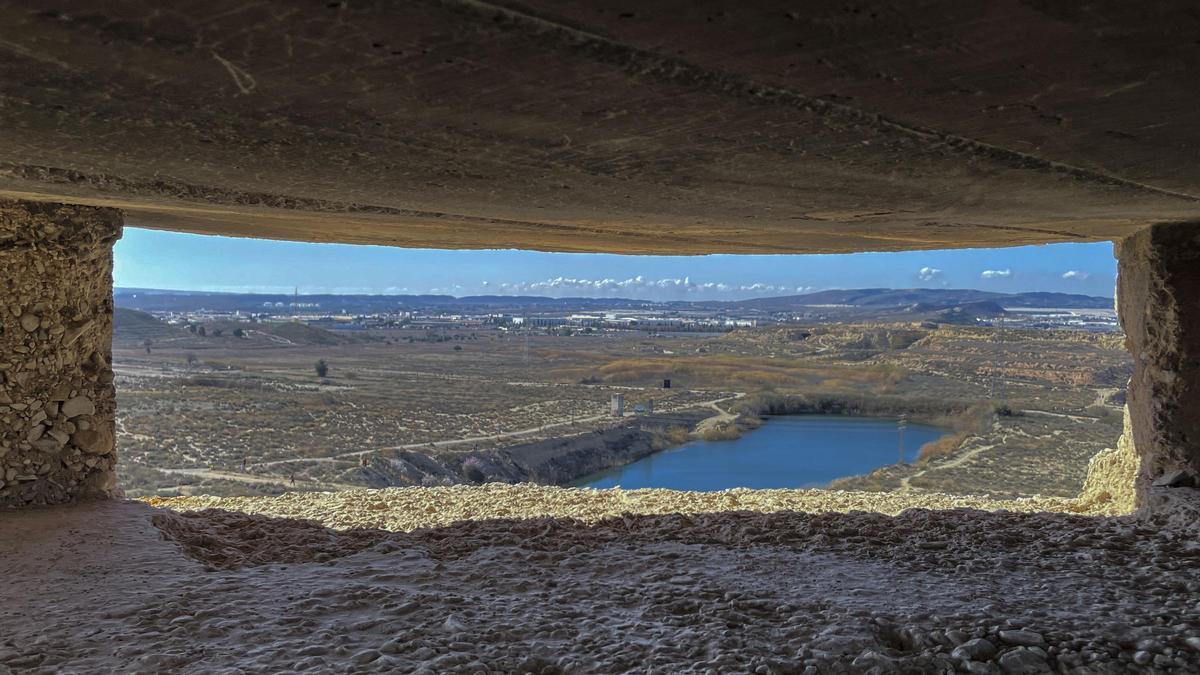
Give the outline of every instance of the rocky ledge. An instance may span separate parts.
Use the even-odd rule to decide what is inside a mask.
[[[709,494],[492,485],[300,494],[254,499],[184,498],[147,503],[111,501],[0,516],[0,571],[8,590],[0,616],[0,672],[217,672],[256,671],[481,673],[651,672],[858,673],[1187,673],[1200,671],[1200,556],[1194,531],[1175,529],[1156,519],[1038,512],[1052,502],[991,503],[998,510],[909,508],[896,515],[852,509],[889,496],[813,491],[739,491]],[[879,509],[900,507],[900,501],[883,501]]]

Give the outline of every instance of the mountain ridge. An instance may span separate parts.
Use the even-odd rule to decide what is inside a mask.
[[[186,291],[133,288],[116,288],[113,293],[117,306],[148,311],[192,310],[207,309],[217,311],[261,311],[266,308],[290,307],[297,300],[303,305],[317,305],[323,311],[363,312],[434,307],[553,308],[600,309],[606,308],[737,309],[782,312],[825,306],[843,306],[879,309],[919,306],[925,309],[938,309],[973,303],[993,302],[1007,309],[1042,307],[1073,309],[1107,309],[1113,306],[1113,298],[1053,292],[1002,293],[975,289],[893,289],[889,288],[833,289],[804,294],[735,300],[676,300],[658,301],[616,297],[612,298],[484,295],[460,296],[429,294],[394,295],[374,294],[310,294],[304,295]]]
[[[841,305],[871,307],[899,307],[911,305],[949,306],[991,300],[1005,307],[1059,307],[1063,309],[1107,309],[1112,306],[1112,299],[1093,295],[1039,291],[1016,293],[1003,293],[972,288],[835,288],[807,293],[735,300],[652,300],[632,298],[549,297],[545,295],[453,295],[428,293],[420,294],[318,293],[297,295],[282,293],[245,293],[206,291],[174,291],[170,289],[117,287],[113,292],[118,305],[138,309],[138,305],[160,305],[177,301],[210,299],[214,305],[241,304],[289,304],[299,298],[302,303],[358,303],[402,305],[546,305],[737,306],[763,310],[767,307]]]

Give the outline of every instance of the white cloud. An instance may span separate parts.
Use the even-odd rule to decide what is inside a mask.
[[[1065,280],[1071,280],[1082,281],[1087,279],[1090,277],[1090,273],[1078,270],[1068,270],[1061,275],[1061,278]]]
[[[1007,268],[996,270],[991,269],[982,271],[980,275],[980,279],[1007,279],[1012,277],[1013,273],[1011,269]]]
[[[930,282],[940,279],[943,275],[943,271],[939,269],[930,267],[923,267],[918,271],[917,276],[921,281]]]
[[[512,294],[544,294],[554,296],[576,295],[589,296],[619,296],[665,298],[674,297],[738,297],[784,295],[810,292],[817,289],[806,286],[797,286],[759,282],[740,284],[720,282],[697,282],[688,277],[651,279],[640,274],[626,279],[604,278],[597,279],[577,278],[561,276],[540,281],[524,282],[500,282],[491,285],[501,291]]]

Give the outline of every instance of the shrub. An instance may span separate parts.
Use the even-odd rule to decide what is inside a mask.
[[[463,476],[475,484],[482,483],[487,479],[483,471],[483,462],[477,457],[472,456],[465,459],[462,464],[462,468]]]
[[[736,424],[725,423],[711,426],[701,432],[700,437],[707,441],[720,441],[735,440],[741,436],[741,432]]]
[[[743,415],[738,418],[738,423],[741,428],[748,429],[756,429],[760,427],[764,424],[764,420],[761,417],[753,415],[747,416],[748,415]]]
[[[650,434],[650,447],[656,452],[678,446],[690,441],[692,438],[688,428],[680,425],[673,425],[663,429],[653,430]],[[602,430],[596,430],[595,433],[603,433]]]
[[[960,416],[972,407],[965,401],[879,394],[791,394],[761,393],[738,401],[731,406],[731,411],[747,415],[822,414],[838,414],[862,416],[896,416],[906,413],[911,419],[919,418],[923,421],[943,417],[950,418]]]
[[[319,359],[314,365],[314,369],[316,374],[321,378],[325,378],[327,376],[329,368],[327,362],[323,359]]]
[[[951,455],[960,448],[969,436],[969,434],[961,432],[954,434],[949,434],[938,439],[926,443],[918,450],[917,464],[927,463],[935,459]]]

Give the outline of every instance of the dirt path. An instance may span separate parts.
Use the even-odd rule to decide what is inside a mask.
[[[382,451],[415,450],[430,448],[439,448],[522,437],[554,429],[612,419],[608,413],[546,424],[530,428],[495,434],[409,444],[342,453],[325,457],[307,458],[291,458],[255,463],[253,467],[269,467],[301,462],[326,462],[378,453]],[[742,398],[746,393],[738,392],[732,395],[709,401],[688,404],[664,409],[658,412],[675,412],[702,407],[712,407],[718,414],[703,421],[716,419],[732,419],[737,417],[721,409],[717,404]],[[634,417],[635,413],[626,411],[624,418]]]
[[[1097,388],[1096,391],[1097,397],[1092,405],[1097,406],[1101,406],[1106,405],[1106,400],[1110,397],[1116,394],[1119,390],[1118,388]]]
[[[1008,438],[1008,434],[1004,433],[999,422],[993,422],[992,432],[1000,435],[1000,440],[996,443],[974,447],[964,451],[957,451],[949,458],[934,465],[916,472],[908,476],[901,478],[898,492],[912,492],[911,481],[932,472],[961,466],[982,454],[1004,444]]]
[[[1076,422],[1083,421],[1094,422],[1097,418],[1091,416],[1073,415],[1065,413],[1057,413],[1048,411],[1032,409],[1025,409],[1018,412],[1024,414],[1039,415],[1069,419]]]
[[[978,446],[962,452],[956,452],[952,458],[942,463],[916,472],[908,476],[903,477],[900,481],[899,492],[912,492],[911,480],[921,477],[931,472],[961,466],[983,453],[995,448],[996,444]]]
[[[288,487],[302,486],[307,487],[315,487],[332,490],[342,490],[363,489],[365,486],[337,483],[312,481],[298,478],[293,484],[289,477],[263,476],[252,474],[200,468],[158,468],[157,470],[169,474],[186,475],[204,478],[226,480],[251,484],[267,484]]]
[[[718,404],[718,400],[704,404],[716,412],[716,414],[699,422],[696,426],[695,432],[701,433],[719,425],[731,423],[739,416],[722,409]],[[723,401],[740,399],[746,394],[738,393],[734,396],[723,400]]]

